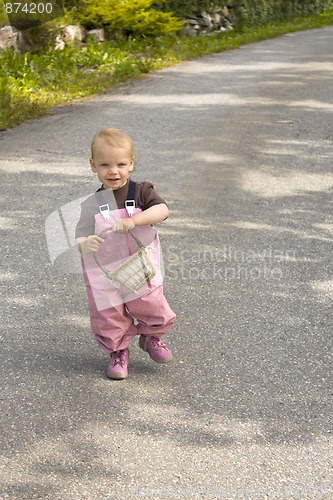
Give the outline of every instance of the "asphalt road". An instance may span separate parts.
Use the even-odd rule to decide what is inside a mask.
[[[332,185],[333,27],[287,35],[193,61],[149,75],[146,79],[74,105],[57,109],[49,116],[0,133],[2,195],[3,366],[2,379],[2,499],[121,499],[126,498],[285,499],[332,498],[331,410],[330,373],[332,279],[329,268],[332,251],[332,200],[329,190]],[[95,190],[98,185],[88,166],[91,137],[103,126],[122,128],[134,138],[136,165],[133,180],[152,180],[158,193],[166,199],[171,211],[169,219],[158,226],[165,262],[165,293],[178,318],[166,338],[176,360],[168,366],[158,366],[132,342],[128,379],[117,383],[106,378],[107,357],[91,337],[83,276],[65,271],[64,263],[52,267],[45,232],[45,219],[59,208]]]

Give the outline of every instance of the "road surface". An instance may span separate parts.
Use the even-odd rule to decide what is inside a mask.
[[[2,499],[119,499],[124,498],[285,499],[332,498],[332,456],[330,452],[330,372],[332,279],[329,267],[332,253],[332,188],[333,27],[287,35],[185,63],[149,75],[146,79],[68,107],[56,108],[51,115],[0,133],[0,149],[3,201],[2,215],[3,433]],[[82,276],[63,264],[52,266],[45,225],[48,216],[67,204],[93,192],[99,186],[89,167],[89,149],[92,136],[105,125],[123,129],[133,137],[136,160],[132,179],[153,181],[156,191],[168,201],[170,218],[157,226],[161,239],[165,266],[165,293],[178,318],[166,338],[176,360],[168,366],[158,366],[132,342],[128,379],[117,383],[106,378],[107,357],[94,341],[90,332],[86,294]]]

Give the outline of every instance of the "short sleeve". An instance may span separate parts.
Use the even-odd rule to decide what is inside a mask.
[[[140,207],[143,211],[151,207],[162,203],[166,204],[165,200],[162,198],[155,192],[153,184],[149,182],[143,182],[137,184],[136,200],[136,205]]]
[[[96,213],[96,207],[98,211],[97,204],[95,200],[95,195],[81,204],[81,213],[79,221],[76,227],[75,234],[75,238],[84,237],[94,234],[94,223],[95,225],[94,217],[94,213]]]

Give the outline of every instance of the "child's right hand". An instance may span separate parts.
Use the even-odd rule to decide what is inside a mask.
[[[97,252],[99,248],[100,244],[104,242],[104,240],[100,237],[96,235],[91,235],[86,238],[85,242],[81,244],[83,253],[88,253]]]

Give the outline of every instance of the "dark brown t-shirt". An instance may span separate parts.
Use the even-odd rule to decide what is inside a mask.
[[[94,218],[95,214],[99,213],[99,204],[95,195],[94,194],[81,204],[81,214],[80,219],[76,227],[75,238],[84,237],[94,234],[94,230],[95,222]],[[154,190],[153,184],[149,182],[136,183],[135,198],[135,206],[143,211],[151,207],[165,202]],[[129,182],[121,188],[116,190],[100,188],[98,191],[102,191],[105,203],[109,205],[110,211],[119,208],[124,208],[129,186]]]

